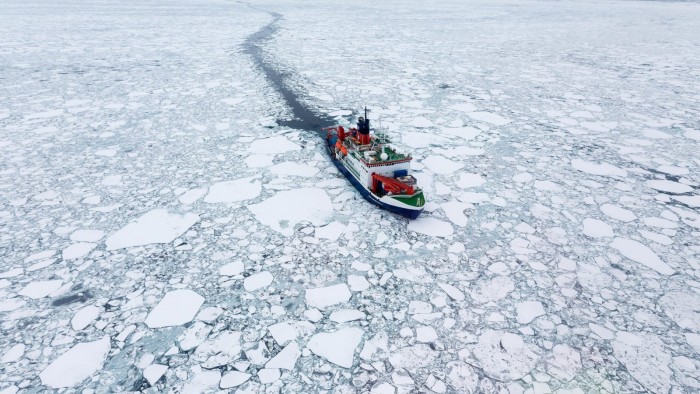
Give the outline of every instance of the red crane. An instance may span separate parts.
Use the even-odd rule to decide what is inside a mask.
[[[387,193],[396,194],[406,194],[410,195],[414,194],[414,188],[393,178],[388,177],[380,175],[376,173],[372,173],[372,190],[376,192],[381,182],[383,188]]]

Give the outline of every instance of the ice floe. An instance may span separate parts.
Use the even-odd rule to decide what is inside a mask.
[[[102,368],[111,346],[109,337],[105,336],[96,341],[79,343],[55,359],[39,374],[42,384],[52,388],[74,387],[91,376]]]
[[[619,251],[622,255],[651,269],[663,275],[670,275],[674,273],[674,269],[660,259],[657,254],[652,251],[649,247],[637,241],[625,238],[615,238],[610,245],[610,246]]]
[[[307,345],[312,352],[334,364],[338,365],[344,368],[351,368],[353,364],[354,354],[356,349],[360,343],[364,333],[360,328],[352,327],[348,327],[332,332],[315,334],[310,339]]]
[[[200,307],[204,302],[204,298],[192,290],[186,289],[169,291],[150,312],[145,320],[145,324],[151,328],[157,328],[181,325],[190,322],[195,316]]]
[[[333,210],[332,204],[327,194],[323,189],[315,188],[303,188],[277,192],[279,193],[257,204],[247,206],[259,222],[285,235],[289,236],[293,234],[295,225],[303,221],[307,221],[315,225],[321,225],[326,224]]]
[[[230,181],[219,182],[212,185],[209,190],[203,201],[207,203],[227,203],[238,202],[252,199],[259,196],[262,190],[262,184],[252,176],[248,178],[243,178]]]
[[[199,221],[199,216],[192,213],[187,213],[183,215],[173,214],[164,209],[154,209],[144,214],[135,221],[131,222],[108,238],[105,242],[107,250],[113,250],[156,243],[169,243]]]

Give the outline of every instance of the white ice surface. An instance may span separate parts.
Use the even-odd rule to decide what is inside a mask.
[[[157,328],[181,325],[186,323],[192,320],[201,306],[204,302],[204,298],[192,290],[186,289],[169,291],[149,313],[145,320],[145,324],[151,328]]]
[[[348,368],[352,367],[355,350],[360,343],[363,335],[363,330],[355,327],[349,327],[328,333],[325,332],[316,334],[311,337],[307,345],[312,352],[334,364],[338,365],[344,368]]]
[[[278,192],[273,196],[257,204],[247,206],[259,222],[285,235],[292,235],[294,225],[303,221],[307,221],[315,225],[326,224],[333,211],[331,200],[323,189],[313,188],[304,188]]]
[[[107,250],[113,250],[156,243],[169,243],[199,221],[199,216],[192,213],[188,213],[181,215],[170,213],[164,209],[155,209],[144,214],[135,221],[131,222],[108,238],[105,242]]]
[[[235,180],[220,182],[214,184],[210,187],[207,195],[205,196],[203,201],[207,203],[227,203],[238,202],[252,199],[260,195],[262,188],[260,181],[259,181],[254,178],[243,178]]]
[[[316,308],[323,309],[333,305],[346,302],[350,299],[352,295],[348,287],[345,283],[344,283],[318,288],[307,289],[305,293],[305,300],[307,305]]]
[[[663,275],[671,275],[676,271],[659,258],[657,254],[652,251],[649,247],[637,241],[624,238],[615,238],[610,245],[624,256],[649,268]]]
[[[245,290],[251,292],[269,286],[273,280],[273,275],[269,272],[265,271],[248,276],[244,281],[244,286]]]
[[[110,339],[107,335],[98,340],[90,342],[83,342],[74,346],[67,351],[56,358],[39,374],[42,384],[54,388],[74,387],[91,376],[102,368],[110,348]]]

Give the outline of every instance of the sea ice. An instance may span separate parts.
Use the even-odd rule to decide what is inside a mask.
[[[35,281],[28,284],[23,289],[19,291],[19,295],[34,299],[39,299],[47,296],[54,292],[60,288],[62,284],[62,280],[48,280],[46,281]]]
[[[362,312],[358,310],[354,309],[341,309],[339,310],[333,311],[329,317],[330,320],[339,323],[343,323],[351,321],[359,320],[364,319],[366,315]]]
[[[71,320],[71,325],[74,330],[79,331],[86,327],[95,320],[96,320],[100,313],[101,309],[93,305],[89,305],[84,307],[77,311]]]
[[[13,346],[3,354],[2,358],[0,361],[2,363],[11,363],[16,361],[20,359],[24,354],[26,346],[22,343],[18,343]]]
[[[286,346],[275,356],[271,359],[265,364],[265,368],[272,369],[280,369],[293,370],[299,357],[301,356],[301,350],[299,346],[296,342],[292,342]]]
[[[240,261],[235,261],[224,265],[219,268],[219,274],[223,276],[233,276],[241,274],[244,270],[244,262]]]
[[[516,304],[517,314],[517,319],[518,323],[523,324],[529,324],[533,320],[538,317],[544,315],[545,313],[542,303],[535,301],[527,301]]]
[[[612,227],[605,222],[597,219],[587,218],[583,220],[583,234],[590,237],[594,238],[607,237],[612,237],[614,234]]]
[[[145,320],[146,325],[151,328],[157,328],[181,325],[191,321],[195,316],[200,307],[204,302],[204,298],[190,289],[180,289],[168,292],[152,310],[148,315]]]
[[[416,338],[417,342],[428,343],[433,342],[439,338],[434,328],[430,326],[420,326],[416,328]]]
[[[646,182],[647,186],[658,191],[676,194],[681,194],[690,192],[694,189],[690,186],[676,182],[665,180],[650,180]]]
[[[250,211],[254,214],[259,222],[287,236],[291,236],[294,232],[294,226],[303,221],[308,221],[315,225],[321,225],[325,224],[333,211],[333,206],[328,195],[323,189],[315,188],[302,188],[278,192],[278,193],[260,203],[247,206]]]
[[[100,230],[91,230],[86,229],[82,230],[78,230],[74,232],[70,235],[70,239],[74,241],[87,242],[96,242],[104,237],[104,232]]]
[[[144,369],[143,374],[144,378],[148,381],[151,386],[154,386],[160,378],[164,375],[168,368],[168,365],[155,364],[151,364]]]
[[[81,242],[70,245],[62,251],[62,258],[65,260],[70,260],[80,258],[85,256],[97,246],[95,243],[85,242]]]
[[[227,373],[221,378],[219,387],[222,389],[226,389],[236,387],[241,385],[250,379],[252,375],[247,373],[236,371],[232,371]]]
[[[316,175],[320,170],[316,167],[305,164],[301,164],[293,162],[282,162],[284,163],[275,164],[269,168],[272,173],[276,175],[282,175],[306,177],[312,177]]]
[[[208,191],[204,188],[196,188],[188,190],[184,193],[178,198],[179,202],[185,205],[189,205],[192,204],[201,198]]]
[[[520,336],[511,333],[492,330],[487,330],[479,336],[477,345],[471,346],[472,353],[479,361],[481,367],[486,375],[494,379],[504,381],[517,380],[522,378],[534,368],[539,358],[537,347],[524,342]]]
[[[601,211],[606,215],[614,219],[625,222],[629,222],[633,221],[637,219],[636,215],[631,211],[612,204],[604,204],[600,206]]]
[[[42,371],[39,376],[43,384],[52,388],[74,387],[89,377],[102,368],[106,357],[111,347],[109,336],[105,336],[100,339],[92,342],[85,342],[77,344],[50,363],[47,368]]]
[[[199,216],[192,213],[187,213],[183,215],[173,214],[164,209],[155,209],[146,213],[135,221],[131,222],[108,238],[105,242],[107,250],[113,250],[135,246],[146,245],[156,243],[169,243],[182,234],[199,220]]]
[[[498,126],[502,126],[507,124],[512,121],[499,115],[494,113],[488,112],[469,112],[468,116],[476,120],[492,124]]]
[[[619,251],[622,255],[647,267],[654,270],[663,275],[672,275],[675,271],[658,257],[654,252],[645,245],[639,242],[630,239],[622,238],[615,238],[610,246]]]
[[[627,176],[627,171],[607,163],[600,163],[600,164],[579,159],[572,159],[571,164],[573,168],[579,171],[584,172],[589,174],[605,176],[616,176],[623,177]]]
[[[305,299],[308,306],[323,309],[333,305],[346,302],[350,299],[352,295],[348,287],[344,282],[339,284],[333,285],[326,287],[310,289],[307,289],[305,295]]]
[[[666,393],[670,391],[672,372],[669,367],[671,360],[671,356],[665,351],[663,342],[655,334],[626,332],[621,331],[617,333],[616,340],[612,342],[613,355],[624,365],[629,373],[648,390],[655,393]]]
[[[309,341],[307,347],[315,354],[324,358],[330,362],[345,368],[351,368],[353,364],[354,353],[362,338],[363,332],[360,328],[352,327],[348,327],[329,333],[319,333],[312,336]]]
[[[248,178],[243,178],[230,181],[219,182],[212,185],[209,190],[203,201],[207,203],[227,203],[238,202],[252,199],[258,197],[262,190],[262,184],[252,176]]]
[[[444,156],[435,155],[425,158],[420,162],[424,165],[434,173],[437,174],[449,174],[453,173],[463,167],[463,164],[446,158]]]
[[[255,140],[250,145],[247,152],[261,154],[275,154],[284,153],[290,151],[296,151],[301,149],[300,146],[290,141],[285,136],[276,136],[268,138]]]
[[[278,344],[283,346],[289,342],[297,338],[298,333],[295,327],[290,324],[286,322],[281,322],[276,324],[275,324],[268,327],[268,330],[272,336]]]
[[[251,275],[244,280],[244,286],[245,290],[251,292],[269,286],[273,280],[273,275],[269,272],[265,271]]]
[[[447,237],[452,235],[454,231],[452,226],[450,223],[430,217],[423,216],[415,220],[410,221],[407,227],[408,231],[414,231],[426,235],[437,237]]]

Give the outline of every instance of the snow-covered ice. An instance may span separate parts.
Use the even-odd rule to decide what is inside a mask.
[[[316,334],[310,338],[307,346],[313,353],[331,362],[344,368],[352,368],[354,356],[356,349],[360,343],[364,333],[361,329],[354,327],[348,327],[332,332],[325,332]]]
[[[186,289],[174,290],[166,293],[154,308],[150,312],[145,320],[145,324],[151,328],[157,328],[180,325],[190,322],[204,302],[204,298],[192,290]]]
[[[156,209],[148,212],[140,217],[135,221],[131,222],[107,238],[105,243],[108,250],[112,250],[157,243],[169,243],[199,221],[199,216],[192,213],[186,213],[182,215],[170,213],[166,210],[162,209]]]
[[[107,335],[100,339],[90,342],[83,342],[74,346],[67,351],[56,358],[39,374],[42,384],[52,388],[74,387],[101,369],[105,361],[107,355],[110,349],[110,339]]]
[[[352,295],[347,285],[343,283],[325,287],[308,289],[306,290],[305,295],[306,305],[313,307],[323,309],[337,304],[346,302],[350,299]]]

